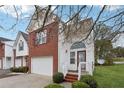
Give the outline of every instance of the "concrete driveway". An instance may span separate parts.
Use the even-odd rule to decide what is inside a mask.
[[[0,79],[0,88],[41,88],[51,83],[52,83],[52,79],[49,77],[36,74],[23,74],[19,75],[10,77],[8,77]]]
[[[0,75],[2,75],[10,73],[10,70],[4,70],[0,69]]]

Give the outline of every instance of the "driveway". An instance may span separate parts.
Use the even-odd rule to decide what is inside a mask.
[[[0,69],[0,75],[2,75],[10,73],[10,71],[8,70],[4,70]]]
[[[10,77],[8,77],[0,79],[0,88],[41,88],[51,83],[52,83],[52,79],[49,78],[51,77],[45,76],[44,76],[36,74],[23,74],[19,75]]]

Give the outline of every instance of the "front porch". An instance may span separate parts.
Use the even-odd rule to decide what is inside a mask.
[[[65,80],[68,81],[72,81],[79,80],[82,74],[83,75],[92,75],[93,69],[93,63],[90,59],[89,61],[90,56],[89,56],[90,54],[88,48],[85,43],[81,42],[76,42],[72,44],[70,48],[70,61],[66,69],[67,71],[66,70]]]
[[[78,68],[78,70],[68,70],[65,76],[65,81],[69,82],[73,82],[77,80],[80,80],[80,77],[83,75],[92,75],[93,73],[93,68],[94,70],[93,66],[93,62],[89,63],[85,62],[80,62]],[[90,68],[88,68],[90,70],[87,70],[87,66],[88,67],[92,67]]]

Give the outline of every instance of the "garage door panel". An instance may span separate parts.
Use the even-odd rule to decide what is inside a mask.
[[[21,65],[21,58],[20,60],[19,58],[15,60],[15,65],[16,67],[20,67]]]
[[[50,76],[54,75],[53,74],[53,57],[35,57],[31,59],[31,72],[33,73],[40,74]]]
[[[6,61],[6,69],[12,68],[11,67],[11,61]]]

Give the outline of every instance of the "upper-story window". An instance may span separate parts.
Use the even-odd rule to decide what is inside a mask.
[[[19,46],[19,51],[25,50],[24,49],[24,42],[21,40],[20,39]]]
[[[47,39],[47,30],[45,30],[41,32],[37,32],[36,35],[36,44],[41,44],[46,43]]]

